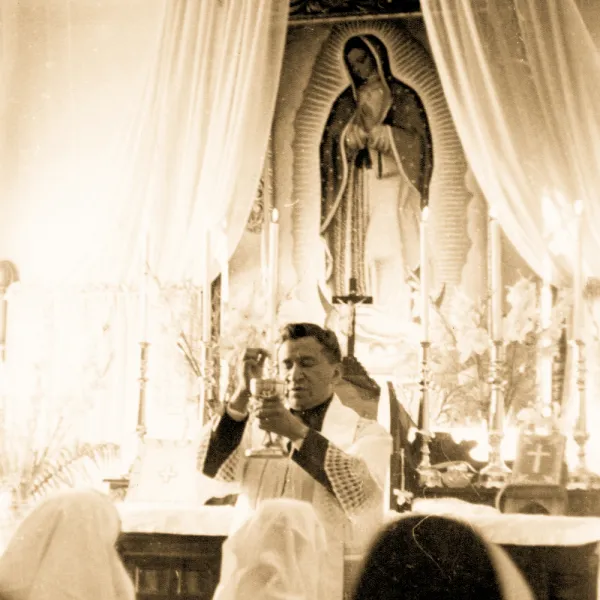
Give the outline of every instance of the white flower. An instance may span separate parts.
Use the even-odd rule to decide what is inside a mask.
[[[489,336],[487,330],[477,326],[476,328],[464,331],[457,339],[457,348],[459,352],[459,359],[461,363],[465,363],[473,354],[481,355],[485,353],[489,346]]]

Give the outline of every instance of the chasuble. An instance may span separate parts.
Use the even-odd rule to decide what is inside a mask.
[[[307,501],[312,504],[326,531],[328,544],[327,560],[321,566],[323,579],[328,582],[328,597],[332,600],[343,599],[344,582],[351,574],[383,520],[384,508],[383,490],[391,451],[391,438],[387,431],[375,421],[365,419],[346,406],[334,395],[322,416],[322,426],[319,431],[312,427],[299,449],[292,448],[288,458],[276,459],[246,458],[245,450],[262,445],[265,434],[250,417],[238,423],[225,414],[204,430],[198,453],[198,469],[217,480],[239,484],[240,495],[236,506],[239,510],[238,527],[264,499],[284,497]],[[317,413],[315,427],[319,427]]]

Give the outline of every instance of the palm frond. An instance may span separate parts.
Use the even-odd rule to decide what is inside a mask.
[[[50,492],[65,487],[73,487],[79,483],[84,482],[88,483],[92,481],[91,467],[98,468],[104,463],[115,459],[119,451],[119,447],[111,443],[90,444],[86,443],[77,443],[70,447],[63,447],[55,453],[45,453],[42,460],[33,466],[29,477],[21,479],[17,493],[20,501],[36,500]]]

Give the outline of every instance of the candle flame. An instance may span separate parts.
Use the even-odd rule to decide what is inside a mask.
[[[272,209],[271,219],[272,223],[277,223],[279,218],[279,214],[277,209],[275,208]]]
[[[421,218],[423,222],[426,222],[428,220],[429,214],[429,206],[425,206],[422,210],[421,214]]]

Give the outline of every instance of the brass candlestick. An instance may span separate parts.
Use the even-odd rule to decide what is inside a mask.
[[[200,401],[198,407],[198,418],[201,423],[204,424],[206,409],[207,406],[212,406],[214,398],[213,381],[213,365],[211,347],[210,342],[202,341],[202,384],[200,392]]]
[[[590,489],[592,482],[598,484],[598,477],[589,471],[587,467],[586,452],[586,446],[589,436],[587,425],[586,384],[586,369],[585,342],[581,340],[576,340],[572,342],[575,353],[574,360],[576,372],[576,391],[578,402],[578,416],[573,435],[574,440],[578,447],[577,459],[577,464],[574,470],[569,473],[568,482],[569,489]]]
[[[139,396],[137,422],[136,431],[141,441],[144,438],[147,432],[146,415],[146,387],[148,379],[147,377],[148,357],[150,343],[146,341],[142,341],[140,344],[140,376],[138,380],[139,382]]]
[[[511,471],[504,462],[502,455],[502,442],[504,438],[504,421],[505,417],[502,372],[502,350],[503,344],[502,340],[494,340],[491,345],[489,380],[491,387],[491,397],[489,419],[489,431],[488,436],[490,451],[488,464],[480,471],[479,482],[485,488],[502,488],[510,477]]]
[[[420,388],[421,404],[420,409],[421,417],[419,425],[419,434],[422,440],[421,447],[421,459],[417,468],[417,472],[419,476],[419,485],[423,487],[440,487],[442,483],[440,471],[432,466],[430,460],[430,444],[432,437],[429,420],[430,420],[429,392],[430,378],[428,366],[428,354],[430,346],[430,341],[421,341],[421,367]]]

